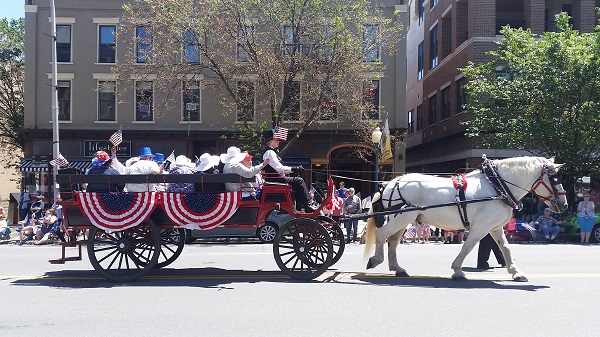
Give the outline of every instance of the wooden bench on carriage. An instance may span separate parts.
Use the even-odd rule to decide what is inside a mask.
[[[63,200],[59,202],[63,209],[63,226],[67,239],[62,245],[62,257],[49,261],[55,265],[82,259],[82,245],[86,246],[90,262],[97,272],[110,281],[124,282],[137,280],[155,269],[165,267],[177,259],[183,251],[185,242],[185,229],[211,230],[220,226],[260,227],[274,209],[289,213],[293,218],[279,229],[273,243],[273,253],[277,264],[283,273],[294,279],[309,280],[319,276],[340,259],[345,245],[344,236],[339,224],[327,217],[320,215],[320,208],[311,213],[298,213],[293,206],[291,187],[285,184],[267,183],[263,185],[259,200],[242,200],[241,191],[213,193],[203,193],[205,185],[252,181],[234,174],[202,175],[193,174],[168,175],[92,175],[58,174],[57,178]],[[194,183],[197,187],[195,193],[156,192],[152,191],[132,193],[108,192],[81,192],[81,186],[86,183],[113,184],[137,183],[143,184]],[[66,257],[67,247],[77,247],[79,255]]]

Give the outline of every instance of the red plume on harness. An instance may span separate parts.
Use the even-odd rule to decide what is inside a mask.
[[[458,189],[466,190],[467,188],[467,184],[466,175],[464,174],[459,175],[461,176],[455,175],[454,174],[451,178],[455,189],[460,190]]]

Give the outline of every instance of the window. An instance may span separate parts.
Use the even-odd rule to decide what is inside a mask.
[[[71,81],[57,81],[58,106],[58,121],[71,121],[71,113],[70,115],[71,107]]]
[[[116,121],[116,81],[98,81],[98,112],[97,121]]]
[[[136,29],[136,63],[144,63],[151,62],[152,42],[152,37],[151,32],[149,27],[143,26],[138,26]]]
[[[182,121],[200,121],[200,109],[201,105],[200,98],[200,85],[199,81],[182,81]]]
[[[457,113],[461,112],[465,110],[466,99],[465,86],[465,78],[463,77],[456,81],[456,111]]]
[[[417,106],[416,115],[416,130],[417,132],[423,130],[422,105],[418,105],[420,106]]]
[[[435,68],[438,64],[438,26],[436,25],[431,29],[430,34],[430,69],[431,69]]]
[[[238,98],[237,111],[236,122],[249,122],[254,121],[255,90],[254,83],[247,81],[237,81],[237,92]]]
[[[424,1],[426,0],[418,0],[418,23],[419,25],[424,22]]]
[[[301,86],[301,82],[297,81],[291,81],[284,84],[284,103],[288,98],[287,104],[283,112],[283,120],[288,121],[300,121],[300,110]]]
[[[437,105],[437,95],[432,95],[428,100],[429,113],[428,117],[428,124],[429,126],[434,125],[437,121],[437,109],[436,111]]]
[[[200,58],[197,39],[195,35],[191,31],[187,30],[184,35],[184,58],[185,62],[190,63],[200,63]]]
[[[293,27],[289,26],[284,26],[283,29],[283,40],[285,45],[287,46],[292,45],[294,44],[294,40]]]
[[[252,39],[254,28],[253,26],[246,26],[239,29],[238,32],[238,36],[237,53],[238,61],[243,62],[248,62],[248,54],[245,49],[248,44],[252,42]]]
[[[98,63],[116,63],[116,44],[115,39],[116,25],[101,25],[97,27],[99,31],[98,59]]]
[[[407,131],[407,132],[409,135],[414,133],[414,110],[410,110],[407,117],[408,121],[407,126],[408,124]]]
[[[418,80],[421,80],[423,78],[424,74],[424,42],[421,42],[418,47],[418,72],[417,76]]]
[[[447,88],[442,89],[441,94],[441,98],[442,100],[441,105],[441,121],[450,117],[450,86],[445,87]]]
[[[322,92],[323,98],[320,111],[321,112],[320,116],[320,120],[337,120],[337,95],[333,88],[336,85],[333,83],[328,83],[323,85]]]
[[[153,81],[136,81],[135,108],[135,121],[153,121]]]
[[[380,47],[377,42],[379,29],[379,25],[373,24],[365,25],[365,29],[363,38],[364,52],[364,62],[378,62],[380,59]]]
[[[430,0],[430,11],[438,2],[438,0]]]
[[[363,98],[364,114],[364,118],[374,120],[379,120],[380,104],[380,80],[371,80],[366,82],[365,82],[363,90]]]
[[[57,62],[72,62],[71,57],[71,33],[72,25],[56,25],[56,44]]]

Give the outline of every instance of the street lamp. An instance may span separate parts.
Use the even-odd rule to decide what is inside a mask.
[[[382,134],[382,132],[378,126],[377,126],[373,132],[372,133],[372,141],[374,145],[375,153],[375,161],[374,159],[375,167],[375,181],[373,193],[377,192],[379,187],[378,183],[379,177],[379,161],[380,149],[380,145]]]

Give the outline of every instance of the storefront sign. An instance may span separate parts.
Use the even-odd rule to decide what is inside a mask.
[[[89,157],[93,157],[97,151],[106,151],[110,156],[110,149],[113,145],[107,140],[84,140],[84,156]],[[123,141],[117,148],[117,157],[131,157],[131,141]]]

